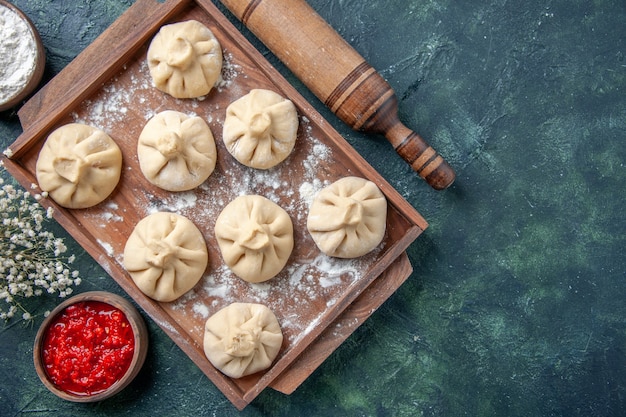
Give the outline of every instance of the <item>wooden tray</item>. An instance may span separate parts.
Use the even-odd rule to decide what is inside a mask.
[[[407,278],[411,271],[404,251],[427,226],[426,221],[331,127],[230,23],[209,0],[171,0],[161,4],[151,0],[139,0],[54,79],[21,109],[19,115],[25,130],[11,147],[12,155],[4,164],[26,189],[35,182],[35,166],[38,153],[47,135],[58,126],[75,120],[107,130],[123,151],[124,164],[122,178],[118,187],[106,201],[95,207],[83,210],[67,210],[46,199],[41,203],[55,208],[55,218],[103,267],[120,285],[201,369],[238,409],[242,409],[268,385],[287,393],[291,392],[376,308]],[[175,211],[191,219],[203,233],[209,249],[209,268],[200,283],[181,299],[171,303],[160,303],[143,296],[122,267],[122,255],[126,240],[139,220],[157,210]],[[221,209],[238,194],[262,194],[282,206],[291,215],[295,232],[295,248],[287,266],[277,277],[263,284],[250,285],[233,276],[223,263],[213,233],[214,222]],[[374,252],[357,260],[338,260],[321,255],[306,231],[306,216],[311,195],[323,186],[347,175],[362,176],[375,182],[389,201],[387,233],[383,242]],[[141,174],[136,155],[136,139],[150,116],[167,109],[199,115],[209,122],[219,148],[217,169],[204,184],[191,192],[169,193],[150,185]],[[200,20],[214,32],[224,51],[225,62],[220,86],[202,100],[179,100],[171,98],[152,87],[145,58],[150,39],[163,24],[190,19]],[[272,170],[258,171],[239,165],[223,147],[221,127],[227,105],[253,88],[270,88],[293,101],[301,117],[296,147],[288,159]],[[285,336],[281,352],[270,369],[241,379],[227,378],[207,361],[202,348],[203,324],[212,313],[233,301],[260,302],[269,306],[277,315]]]

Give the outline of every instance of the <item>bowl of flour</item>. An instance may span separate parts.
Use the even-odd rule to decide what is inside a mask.
[[[28,17],[15,6],[3,0],[0,0],[0,55],[2,59],[0,63],[0,112],[13,108],[23,101],[38,85],[43,75],[45,64],[45,52],[38,32]]]

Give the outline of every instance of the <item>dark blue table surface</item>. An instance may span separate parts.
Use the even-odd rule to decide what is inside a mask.
[[[427,139],[455,168],[458,178],[452,188],[440,192],[430,189],[395,153],[384,139],[353,132],[339,121],[255,39],[233,19],[234,23],[329,121],[431,224],[407,251],[415,271],[404,285],[290,396],[268,389],[240,413],[154,322],[147,319],[151,343],[146,364],[134,382],[119,395],[102,403],[85,405],[66,402],[50,394],[38,380],[32,362],[32,345],[40,316],[32,324],[16,319],[0,325],[0,416],[238,416],[619,416],[626,410],[626,221],[623,208],[626,194],[626,4],[621,0],[486,1],[416,0],[310,0],[310,4],[391,83],[400,101],[400,119]],[[40,31],[47,54],[46,81],[59,72],[134,2],[127,0],[87,1],[19,0],[14,2],[28,14]],[[84,281],[76,291],[103,289],[122,294],[121,288],[55,223],[48,226],[65,239]],[[1,147],[7,148],[22,131],[15,112],[4,112],[0,120]],[[29,307],[40,313],[60,302],[55,297],[30,302]]]

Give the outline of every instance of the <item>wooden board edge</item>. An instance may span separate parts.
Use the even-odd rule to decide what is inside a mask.
[[[319,336],[315,342],[309,345],[296,361],[276,378],[269,387],[286,395],[290,395],[360,326],[406,281],[413,271],[411,264],[405,251],[392,265],[365,290],[361,294],[341,316],[336,320]]]
[[[261,386],[270,386],[273,381],[283,372],[288,368],[291,363],[299,358],[309,345],[315,342],[325,330],[328,327],[338,320],[346,309],[350,308],[351,304],[358,299],[359,295],[364,291],[400,257],[405,253],[406,248],[423,232],[418,226],[414,226],[407,230],[403,238],[394,242],[392,246],[371,271],[368,271],[368,276],[362,278],[353,290],[343,295],[334,305],[336,308],[331,312],[324,315],[321,321],[328,326],[320,326],[304,336],[304,341],[299,349],[292,349],[289,353],[288,359],[283,358],[281,361],[273,365],[268,372],[264,375],[256,386],[249,390],[244,392],[243,400],[250,402],[262,392]]]
[[[62,88],[60,82],[56,81],[45,88],[39,96],[33,99],[32,104],[23,111],[20,118],[27,131],[21,136],[29,139],[29,144],[37,141],[32,132],[43,132],[49,130],[50,126],[59,120],[51,114],[63,114],[94,92],[90,90],[85,90],[71,99],[62,111],[52,105],[48,96],[56,89]],[[137,39],[126,47],[124,54],[121,58],[112,60],[103,67],[100,76],[90,72],[78,82],[74,77],[71,82],[79,85],[85,82],[94,88],[99,88],[102,80],[110,78],[127,60],[129,55],[136,53],[137,49],[147,41],[148,36]],[[290,96],[298,99],[296,104],[303,108],[324,133],[328,137],[335,141],[337,148],[344,152],[351,147],[319,114],[286,80],[280,86],[288,91]],[[109,259],[102,265],[101,254],[102,248],[98,242],[94,241],[94,237],[85,237],[81,244],[107,271],[112,271],[119,268],[118,262],[113,259]],[[237,408],[241,409],[251,401],[259,392],[250,393],[244,400],[240,397],[241,391],[228,380],[217,375],[217,380],[224,383],[233,391],[229,393],[222,391]],[[363,162],[357,165],[366,175],[380,179],[377,185],[382,185],[383,189],[387,190],[386,195],[397,193],[362,157]],[[176,14],[181,12],[182,8],[190,4],[191,0],[169,0],[166,5],[172,6],[168,13],[165,13],[158,24]],[[407,203],[408,207],[398,210],[406,216],[422,230],[428,226],[425,220]],[[126,21],[134,19],[141,10],[142,19],[146,19],[144,9],[134,7],[138,4],[154,4],[154,0],[139,0],[132,6],[133,12],[127,15],[128,11],[118,20]],[[165,315],[158,306],[153,306],[143,310],[154,320],[162,323]],[[274,74],[278,74],[278,71],[263,59],[254,58],[253,61],[263,69],[270,78]],[[75,70],[84,64],[96,47],[90,46],[80,57],[70,68]],[[204,363],[204,358],[200,359],[192,357],[197,354],[194,348],[186,341],[187,346],[177,343],[179,347],[187,353],[196,364]],[[76,229],[72,236],[81,236],[80,226],[69,220],[62,217],[57,219],[65,228],[70,227]],[[119,30],[119,27],[114,24],[98,38],[104,44],[111,41],[110,32]],[[11,159],[17,159],[30,148],[20,145],[19,138],[14,144],[19,144]],[[126,286],[117,281],[131,297],[135,300],[134,289],[130,284]],[[390,202],[397,207],[399,202],[401,207],[405,199],[393,197]],[[23,181],[20,181],[26,189],[32,182],[22,172]],[[166,328],[165,330],[174,341],[179,339],[171,336],[176,334],[176,330],[170,330]],[[211,15],[224,25],[221,13]],[[256,52],[261,58],[262,56],[258,51],[245,48],[244,52],[249,53]],[[19,167],[18,161],[12,174],[15,178]],[[45,111],[45,102],[55,110]],[[238,34],[243,37],[238,30],[228,35]],[[409,241],[413,241],[418,235],[414,235]],[[206,1],[198,0],[198,3],[206,3]],[[68,77],[56,77],[63,80]],[[232,26],[229,20],[227,25]],[[38,111],[44,109],[39,115]],[[355,150],[354,155],[359,156]],[[220,384],[220,389],[225,387]],[[206,372],[204,368],[199,366]]]

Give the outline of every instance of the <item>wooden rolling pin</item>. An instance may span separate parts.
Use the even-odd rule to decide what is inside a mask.
[[[399,155],[432,187],[439,190],[447,188],[455,180],[455,173],[443,158],[417,134],[402,124],[399,119],[397,99],[390,85],[320,16],[303,0],[220,0],[224,5],[239,19],[327,106],[343,121],[356,130],[385,135]]]

